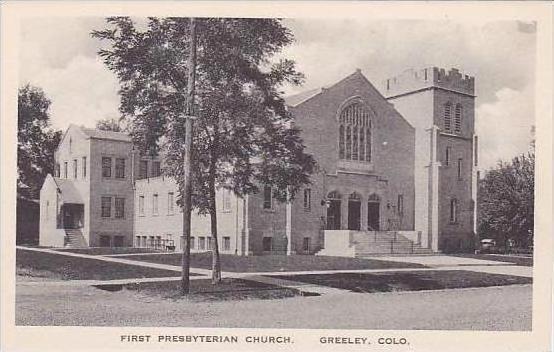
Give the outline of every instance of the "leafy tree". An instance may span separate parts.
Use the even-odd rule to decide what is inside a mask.
[[[126,131],[125,126],[122,126],[121,122],[118,120],[114,118],[106,118],[104,119],[98,120],[96,123],[96,129],[98,130],[107,131],[122,132]]]
[[[282,201],[290,200],[302,186],[308,183],[315,164],[313,158],[304,152],[303,143],[290,115],[287,111],[279,89],[284,83],[301,84],[303,76],[295,70],[294,62],[285,59],[271,63],[272,57],[293,40],[292,34],[277,19],[238,19],[206,18],[197,20],[196,117],[193,139],[193,190],[192,203],[199,214],[210,214],[214,243],[213,282],[221,280],[217,238],[216,188],[223,187],[231,190],[240,196],[259,191],[258,184],[273,186],[275,197]],[[190,38],[189,20],[184,18],[149,18],[146,30],[140,32],[129,17],[107,18],[111,28],[93,32],[93,36],[110,42],[110,48],[99,52],[108,67],[116,73],[120,81],[121,113],[130,123],[130,133],[143,152],[157,148],[163,153],[166,161],[165,172],[176,179],[183,194],[184,121]]]
[[[497,168],[488,171],[483,179],[479,181],[478,202],[479,221],[478,225],[481,236],[497,239],[507,247],[509,240],[514,240],[518,246],[528,246],[532,244],[534,223],[534,178],[535,156],[534,149],[529,152],[516,157],[510,162],[499,162]]]
[[[50,124],[49,109],[51,102],[45,95],[42,89],[27,84],[19,89],[18,94],[18,152],[17,156],[18,168],[18,195],[35,199],[38,198],[41,187],[45,178],[48,173],[53,173],[54,165],[54,153],[61,139],[61,131],[55,131]]]

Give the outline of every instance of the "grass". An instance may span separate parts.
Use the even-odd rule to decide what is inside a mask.
[[[450,271],[422,271],[377,273],[348,273],[326,274],[288,275],[280,275],[271,277],[331,287],[364,293],[402,291],[414,291],[478,287],[499,286],[517,284],[532,284],[532,278],[497,274],[493,274],[456,270]]]
[[[60,248],[54,249],[57,251],[74,253],[92,255],[100,255],[123,254],[148,253],[156,253],[161,251],[149,248],[122,247],[91,247],[89,248]]]
[[[322,256],[304,255],[293,255],[289,256],[283,255],[240,256],[225,254],[220,254],[222,271],[235,272],[261,272],[331,270],[379,269],[398,268],[424,268],[425,266],[420,264],[404,263],[388,261],[354,258]],[[127,257],[123,256],[120,258],[126,258],[134,260],[173,265],[181,265],[181,254],[178,253],[174,254],[152,255],[141,256],[137,255]],[[211,269],[212,257],[211,253],[206,253],[195,253],[191,254],[191,267],[206,269]]]
[[[187,299],[195,301],[210,301],[233,300],[256,299],[279,299],[303,294],[298,290],[290,288],[285,288],[274,285],[242,279],[235,279],[225,278],[218,285],[213,285],[209,279],[190,280],[190,294],[185,297],[180,295],[180,281],[172,281],[141,283],[136,283],[123,285],[122,288],[146,296],[164,299]],[[110,287],[106,288],[96,286],[96,287],[113,291],[118,288]]]
[[[526,266],[533,267],[533,257],[522,256],[512,255],[502,255],[480,254],[450,254],[450,256],[478,259],[493,261],[497,261],[506,262],[514,264],[521,266]]]
[[[180,274],[174,271],[136,266],[93,259],[67,256],[60,254],[49,253],[17,249],[16,258],[17,273],[24,276],[33,277],[38,277],[65,280],[102,280],[136,278],[163,277],[174,277]]]

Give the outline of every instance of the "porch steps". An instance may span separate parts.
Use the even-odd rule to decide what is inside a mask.
[[[398,233],[390,231],[375,231],[367,233],[367,236],[357,237],[354,243],[356,257],[365,257],[373,255],[386,254],[431,254],[433,253],[431,249],[421,247],[421,245],[412,241]]]
[[[68,248],[78,248],[87,247],[87,244],[85,239],[80,229],[66,229],[65,232],[66,232],[65,241],[65,247]]]

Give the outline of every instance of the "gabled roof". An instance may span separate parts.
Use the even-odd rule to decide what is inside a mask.
[[[130,142],[132,141],[130,136],[127,133],[123,132],[106,131],[89,128],[87,128],[80,126],[81,131],[87,136],[91,138],[100,139],[112,140]]]
[[[324,91],[331,88],[352,77],[353,76],[358,75],[360,76],[373,87],[372,85],[362,73],[360,69],[356,69],[353,73],[340,80],[333,84],[326,86],[306,91],[293,95],[284,98],[286,105],[291,107],[295,107],[303,103],[320,94]]]
[[[73,203],[80,204],[84,203],[82,198],[79,192],[74,185],[73,181],[56,177],[52,177],[61,193],[62,197],[62,203]]]
[[[320,88],[313,89],[289,96],[285,97],[285,101],[286,105],[293,107],[297,106],[322,92],[324,88],[320,87]]]

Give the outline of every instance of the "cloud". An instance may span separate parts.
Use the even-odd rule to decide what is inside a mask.
[[[480,169],[487,169],[495,166],[499,160],[509,161],[515,156],[528,150],[531,139],[531,128],[534,124],[534,97],[532,85],[528,85],[520,90],[516,90],[509,88],[502,88],[495,93],[496,100],[478,107],[476,113],[476,131],[479,137],[480,151]]]
[[[76,56],[62,68],[54,68],[44,69],[31,80],[31,84],[42,88],[47,96],[52,102],[50,113],[54,127],[64,129],[71,123],[94,127],[96,120],[108,117],[118,117],[119,97],[117,93],[118,83],[114,74],[108,70],[97,57]]]

